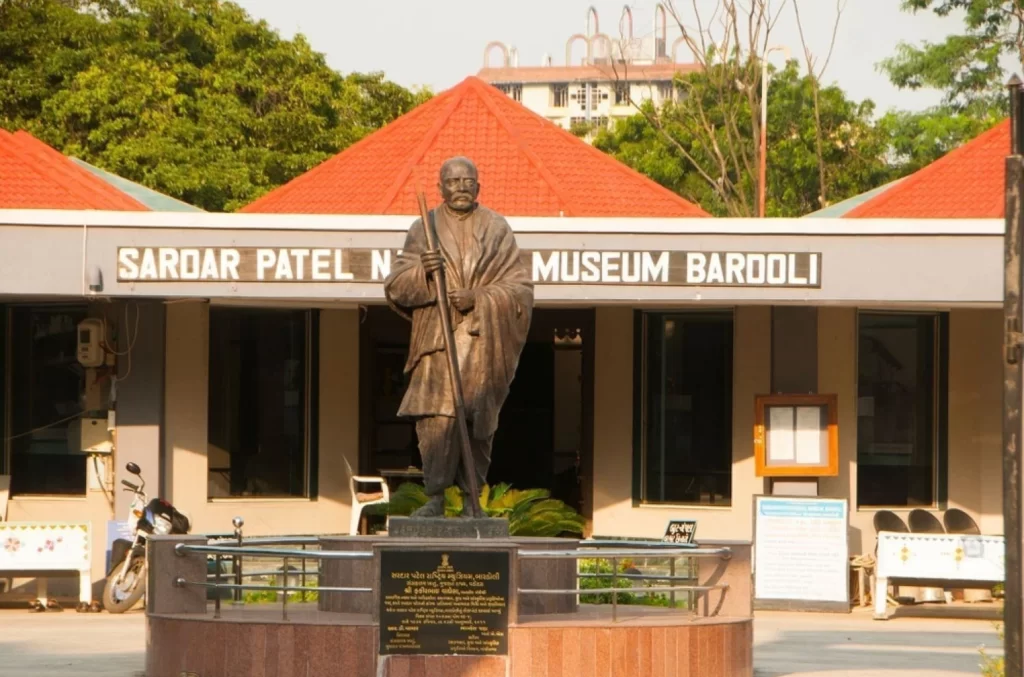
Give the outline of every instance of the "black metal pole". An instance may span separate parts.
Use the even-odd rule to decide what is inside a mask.
[[[1022,449],[1022,382],[1024,378],[1021,347],[1021,329],[1024,312],[1021,295],[1022,287],[1021,263],[1024,210],[1022,191],[1024,184],[1024,137],[1021,118],[1024,111],[1024,93],[1021,81],[1015,74],[1009,82],[1011,146],[1005,165],[1004,304],[1004,385],[1003,420],[1003,505],[1005,549],[1004,620],[1005,677],[1024,677],[1024,646],[1022,642],[1022,595],[1024,591],[1022,565],[1021,485]]]

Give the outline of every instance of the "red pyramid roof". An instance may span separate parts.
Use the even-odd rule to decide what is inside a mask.
[[[241,209],[247,212],[363,214],[418,214],[416,192],[417,180],[430,197],[436,196],[437,173],[444,160],[455,155],[466,155],[477,164],[481,177],[480,203],[510,216],[707,217],[703,210],[555,125],[476,77],[470,77],[316,167]]]
[[[843,218],[1002,218],[1005,213],[1005,158],[1010,152],[1010,132],[1009,119],[999,124],[894,185],[888,190],[859,205],[845,214]]]
[[[13,209],[84,209],[134,211],[148,211],[147,207],[26,132],[18,131],[13,134],[0,129],[0,208]]]

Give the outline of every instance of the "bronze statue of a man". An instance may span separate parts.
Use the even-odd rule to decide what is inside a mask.
[[[501,408],[507,396],[529,330],[533,305],[533,286],[510,227],[501,215],[477,203],[480,185],[476,166],[464,156],[448,159],[441,168],[438,187],[445,203],[431,212],[439,250],[429,250],[421,218],[412,223],[403,248],[383,286],[389,306],[412,323],[409,352],[405,368],[411,379],[397,415],[415,418],[428,503],[412,514],[423,518],[444,516],[444,491],[457,483],[467,505],[469,486],[460,457],[460,443],[443,333],[432,276],[443,269],[449,295],[442,307],[450,315],[464,395],[465,409],[478,487],[484,485],[491,458],[491,447]]]

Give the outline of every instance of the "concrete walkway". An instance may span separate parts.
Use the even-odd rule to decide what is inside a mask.
[[[931,612],[932,618],[899,617],[886,622],[872,621],[868,612],[860,610],[848,615],[758,612],[755,622],[755,677],[979,677],[979,646],[986,645],[991,655],[1002,655],[994,621],[954,619]],[[141,610],[125,614],[29,613],[20,609],[0,610],[0,677],[143,677],[145,645],[145,619]]]
[[[72,608],[61,612],[31,613],[21,609],[1,609],[0,614],[0,677],[141,677],[145,660],[145,615],[141,610],[118,615],[103,613],[78,614]]]
[[[1002,649],[992,608],[971,610],[974,619],[955,618],[941,612],[953,610],[937,606],[933,608],[903,608],[889,621],[873,621],[869,610],[857,610],[848,615],[758,612],[755,617],[755,677],[963,677],[967,675],[978,677],[981,673],[979,648],[983,646],[990,657],[1002,656]]]

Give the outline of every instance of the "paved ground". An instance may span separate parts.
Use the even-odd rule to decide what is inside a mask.
[[[980,676],[978,647],[986,644],[992,654],[999,655],[999,640],[992,620],[902,617],[883,622],[872,621],[868,612],[858,611],[849,615],[823,615],[758,612],[755,623],[755,664],[757,677],[976,677]],[[145,621],[141,611],[122,615],[62,613],[34,614],[18,609],[0,610],[0,677],[142,677],[145,645]]]
[[[72,608],[60,613],[30,613],[20,609],[2,609],[0,613],[0,677],[139,677],[144,667],[145,639],[145,617],[141,610],[119,615],[100,613],[78,614]]]
[[[975,619],[957,619],[945,617],[928,609],[918,613],[923,617],[906,616],[907,609],[899,612],[904,615],[885,621],[872,621],[869,611],[859,610],[849,615],[758,612],[755,622],[755,675],[761,677],[959,677],[980,675],[980,647],[985,645],[987,655],[1002,656],[1001,644],[992,614],[975,614]]]

